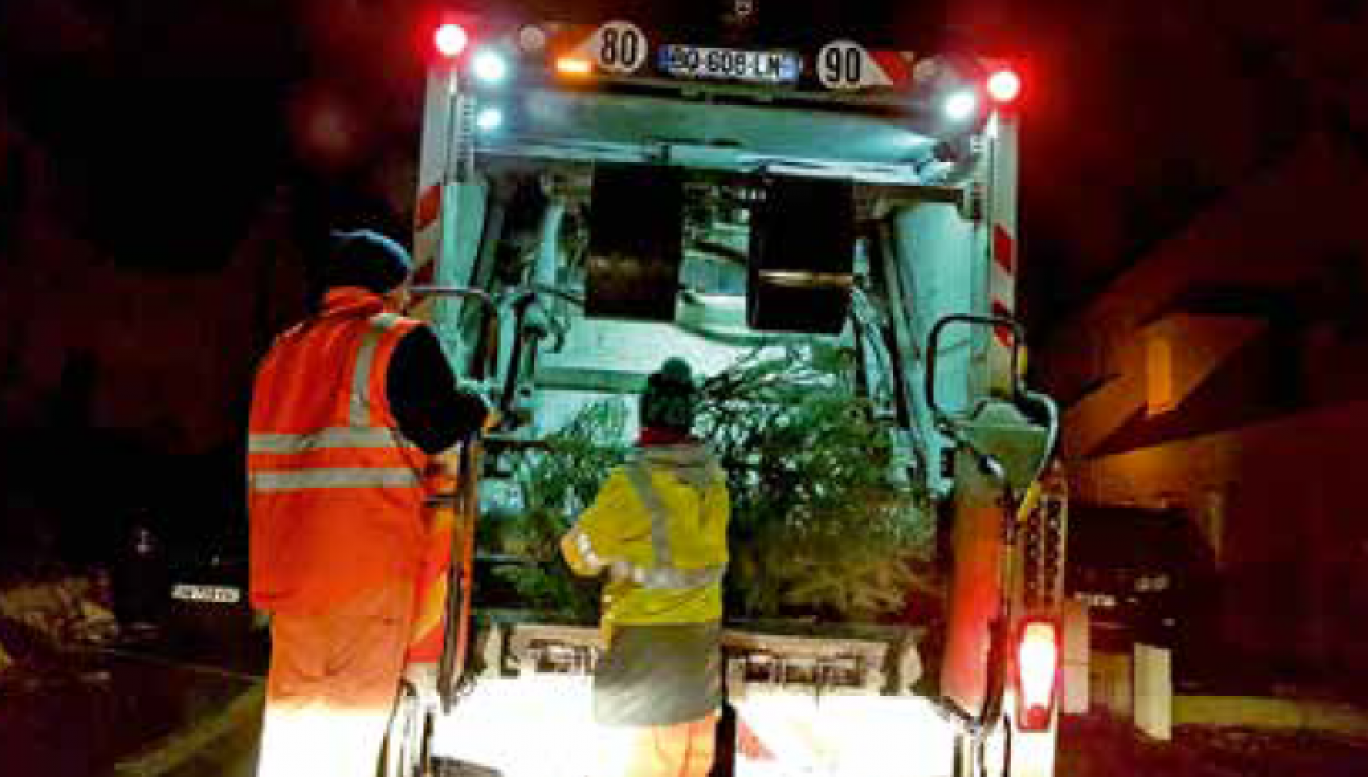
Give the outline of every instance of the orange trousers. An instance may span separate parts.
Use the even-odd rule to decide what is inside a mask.
[[[402,672],[410,627],[414,587],[409,583],[364,593],[343,604],[318,613],[304,614],[276,613],[272,619],[272,649],[258,777],[299,777],[303,775],[327,775],[331,777],[374,777]]]
[[[617,729],[616,734],[621,746],[619,757],[623,759],[611,767],[612,777],[706,777],[713,765],[715,746],[715,731],[719,715],[714,713],[701,720],[665,726],[648,726]]]

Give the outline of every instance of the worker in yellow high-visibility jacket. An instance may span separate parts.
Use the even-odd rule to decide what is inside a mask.
[[[595,500],[560,543],[564,557],[576,574],[609,576],[603,593],[602,628],[608,646],[594,677],[594,712],[597,722],[612,729],[605,739],[624,745],[605,758],[611,777],[704,777],[712,766],[716,725],[721,699],[720,625],[722,617],[721,584],[728,560],[727,529],[730,507],[724,473],[707,447],[690,434],[699,393],[688,364],[679,359],[669,359],[651,376],[640,400],[641,437],[629,461],[612,472]]]

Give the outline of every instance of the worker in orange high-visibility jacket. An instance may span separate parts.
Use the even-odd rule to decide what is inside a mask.
[[[691,434],[699,392],[688,364],[679,359],[669,359],[650,377],[640,400],[641,439],[626,464],[611,473],[595,500],[561,541],[562,554],[573,570],[582,575],[607,574],[600,620],[607,647],[595,673],[593,695],[594,718],[604,727],[603,777],[704,777],[712,767],[716,724],[721,701],[720,625],[722,617],[722,581],[728,560],[727,537],[730,503],[724,473],[708,448]]]
[[[335,246],[326,268],[327,292],[317,313],[278,337],[259,368],[253,392],[248,449],[251,598],[254,606],[270,613],[272,642],[266,712],[258,773],[260,777],[373,776],[409,646],[417,582],[427,551],[423,512],[429,477],[442,454],[478,432],[490,412],[482,397],[460,388],[431,329],[399,314],[407,302],[411,262],[404,248],[375,232],[334,233]]]

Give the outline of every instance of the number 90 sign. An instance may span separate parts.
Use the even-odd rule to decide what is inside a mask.
[[[837,90],[852,90],[878,82],[865,49],[856,42],[842,40],[829,43],[820,50],[815,63],[818,78],[825,88]]]
[[[607,72],[629,74],[637,71],[648,58],[648,41],[643,32],[633,23],[621,21],[614,21],[603,24],[596,30],[589,43],[598,68]]]

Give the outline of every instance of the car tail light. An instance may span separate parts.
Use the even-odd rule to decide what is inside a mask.
[[[1016,650],[1017,686],[1017,711],[1019,727],[1024,731],[1043,731],[1050,727],[1060,673],[1060,649],[1058,627],[1049,620],[1027,620],[1022,627]]]

